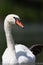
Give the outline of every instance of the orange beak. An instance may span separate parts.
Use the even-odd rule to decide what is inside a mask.
[[[24,25],[18,20],[16,20],[16,24],[21,27],[24,28]]]

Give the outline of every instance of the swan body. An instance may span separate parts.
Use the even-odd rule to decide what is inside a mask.
[[[18,45],[15,45],[15,51],[14,51],[14,49],[10,49],[8,48],[5,51],[3,56],[3,64],[5,65],[5,64],[7,65],[8,63],[9,65],[12,64],[12,65],[30,65],[31,64],[31,65],[35,65],[35,57],[32,52],[26,46],[19,44]],[[16,59],[15,58],[16,57]],[[16,51],[16,52],[15,51]]]
[[[12,28],[11,28],[13,24],[15,25],[16,24],[23,28],[24,27],[20,21],[19,23],[20,20],[18,19],[20,19],[18,15],[11,14],[7,16],[4,21],[4,29],[6,37],[7,45],[7,47],[5,51],[2,56],[2,65],[35,65],[35,56],[31,51],[30,49],[29,49],[25,46],[21,44],[15,45],[14,46],[15,43],[12,36],[11,32]]]

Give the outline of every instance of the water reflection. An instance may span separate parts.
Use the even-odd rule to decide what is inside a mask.
[[[43,65],[43,62],[37,62],[36,65]],[[13,65],[11,64],[3,64],[6,65]],[[24,65],[30,65],[28,64],[21,64]],[[0,64],[1,65],[2,65],[1,61]],[[16,64],[14,65],[18,65],[20,64]]]

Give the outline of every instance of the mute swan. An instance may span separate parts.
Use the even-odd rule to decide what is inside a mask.
[[[5,51],[2,56],[2,65],[35,65],[35,56],[32,51],[34,50],[32,50],[33,48],[28,49],[27,47],[21,44],[15,45],[15,41],[14,43],[13,38],[11,32],[12,28],[11,28],[13,24],[16,24],[23,28],[25,27],[23,25],[20,21],[20,19],[18,15],[11,14],[7,16],[6,17],[4,21],[4,29],[6,37],[7,43],[7,47]]]

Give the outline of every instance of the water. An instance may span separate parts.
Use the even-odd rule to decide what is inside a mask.
[[[36,63],[36,65],[43,65],[43,63]],[[2,63],[0,63],[0,65],[2,65]]]
[[[43,62],[36,62],[36,65],[43,65]],[[1,65],[2,65],[1,61],[0,64]],[[7,63],[7,65],[8,65],[8,64]]]

